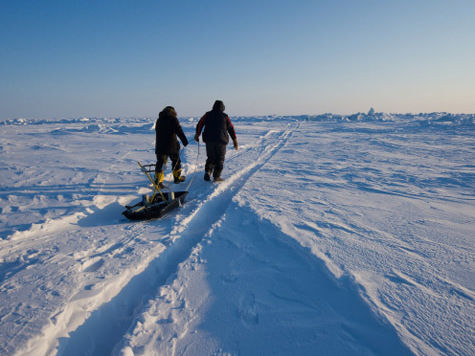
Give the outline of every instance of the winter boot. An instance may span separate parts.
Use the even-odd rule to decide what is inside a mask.
[[[155,183],[159,188],[163,188],[164,187],[163,182],[164,176],[164,172],[162,171],[157,171],[159,172],[155,174]]]
[[[219,167],[219,166],[215,168],[213,174],[214,182],[221,182],[225,180],[220,177],[221,175],[222,167]]]
[[[176,169],[178,170],[173,170],[172,174],[173,174],[174,179],[174,183],[177,184],[178,184],[185,181],[185,176],[182,176],[181,173],[181,169]]]
[[[210,172],[206,171],[204,175],[204,180],[206,181],[210,181],[211,177],[209,176],[211,176]]]

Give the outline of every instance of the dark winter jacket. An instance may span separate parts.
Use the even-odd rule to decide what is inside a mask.
[[[177,134],[184,146],[188,145],[188,141],[181,127],[174,111],[168,110],[165,108],[159,115],[159,117],[156,122],[155,128],[156,134],[155,153],[168,154],[178,154],[180,147],[179,143],[177,139]]]
[[[196,127],[196,133],[199,137],[204,126],[203,137],[203,141],[206,143],[218,143],[227,144],[229,141],[228,133],[234,141],[236,138],[236,134],[233,126],[227,114],[222,111],[218,108],[213,108],[213,110],[208,112],[201,118]]]

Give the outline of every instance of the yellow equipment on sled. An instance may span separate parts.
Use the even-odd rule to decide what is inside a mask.
[[[150,168],[155,165],[143,165],[138,161],[141,171],[147,176],[153,187],[152,195],[142,195],[142,201],[132,206],[126,206],[126,210],[121,214],[132,220],[144,220],[156,218],[160,218],[171,210],[182,205],[186,196],[188,191],[171,192],[173,191],[164,192],[150,175],[150,173],[154,171]]]

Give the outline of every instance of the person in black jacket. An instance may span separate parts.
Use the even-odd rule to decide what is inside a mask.
[[[216,100],[211,111],[207,112],[199,121],[196,127],[196,133],[194,139],[199,143],[199,137],[204,126],[203,136],[203,140],[206,144],[207,158],[205,168],[204,180],[209,181],[212,174],[215,181],[216,182],[222,181],[221,174],[225,160],[226,146],[229,143],[229,134],[233,141],[234,147],[237,151],[238,147],[238,142],[234,128],[227,114],[224,112],[225,108],[224,103],[220,100]]]
[[[183,131],[177,118],[177,114],[174,108],[170,106],[166,106],[160,113],[155,125],[156,137],[155,148],[155,152],[157,160],[155,168],[155,181],[157,185],[163,186],[164,172],[163,167],[166,163],[169,156],[172,163],[172,172],[174,179],[174,183],[179,183],[185,181],[185,177],[181,175],[181,163],[179,153],[180,145],[177,139],[177,134],[184,146],[187,146],[188,141]]]

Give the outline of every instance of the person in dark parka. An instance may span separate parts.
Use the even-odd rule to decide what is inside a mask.
[[[222,181],[221,174],[223,169],[226,151],[226,146],[229,141],[229,135],[233,139],[234,149],[238,150],[238,142],[234,128],[227,114],[224,112],[225,108],[224,103],[220,100],[216,100],[211,111],[208,112],[201,118],[196,127],[195,140],[199,143],[199,137],[203,128],[203,140],[206,144],[207,158],[205,168],[204,180],[209,181],[212,174],[215,181],[216,182]]]
[[[179,154],[180,145],[177,139],[177,135],[185,147],[186,145],[187,147],[188,141],[177,118],[177,114],[174,108],[170,106],[166,106],[160,113],[155,125],[156,137],[155,148],[155,152],[157,160],[155,168],[155,180],[156,184],[163,186],[164,173],[163,166],[166,165],[169,156],[172,163],[172,172],[174,179],[174,183],[179,183],[185,181],[185,177],[181,175],[181,162]]]

